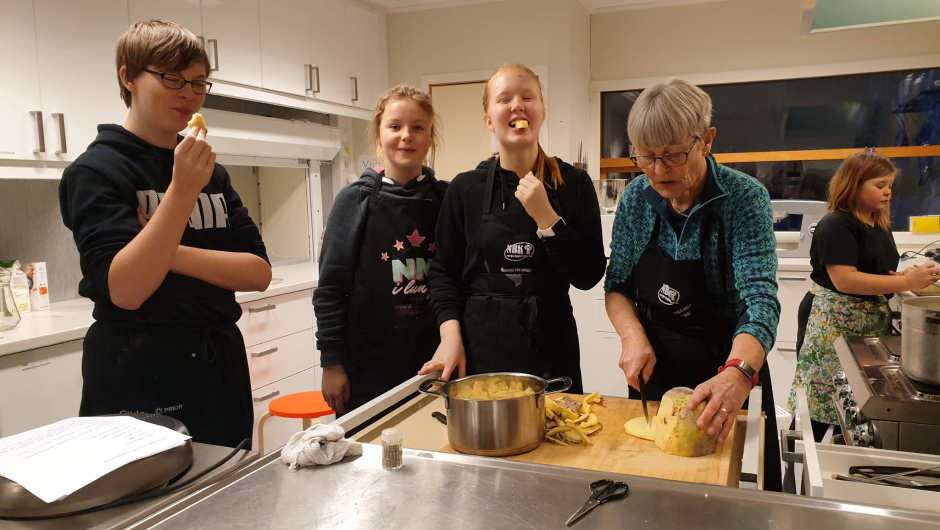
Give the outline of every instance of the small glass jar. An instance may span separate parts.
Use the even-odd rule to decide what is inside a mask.
[[[4,269],[0,269],[0,331],[4,331],[12,329],[17,326],[21,319],[12,291],[10,284],[10,273]]]
[[[383,468],[387,470],[398,470],[402,468],[403,462],[402,433],[396,429],[386,429],[382,431],[383,458],[382,461]]]

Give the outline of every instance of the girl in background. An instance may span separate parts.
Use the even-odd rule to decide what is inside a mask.
[[[812,288],[806,298],[811,298],[811,308],[789,399],[789,408],[795,409],[795,389],[802,387],[806,392],[815,438],[820,442],[829,426],[839,423],[832,402],[833,376],[842,368],[833,345],[839,335],[877,335],[889,333],[890,313],[887,298],[896,292],[922,289],[940,279],[940,270],[932,263],[896,273],[899,256],[890,226],[890,201],[897,170],[887,158],[871,150],[853,154],[844,161],[833,177],[830,186],[828,213],[818,224],[811,244]]]
[[[430,151],[432,159],[440,142],[438,121],[428,94],[409,86],[397,86],[387,91],[378,102],[369,129],[369,143],[386,168],[366,169],[360,179],[338,193],[327,223],[319,263],[319,281],[312,298],[318,325],[317,342],[323,368],[322,391],[327,403],[340,414],[350,411],[410,378],[431,357],[440,342],[435,320],[429,309],[428,273],[436,249],[435,226],[447,183],[436,180],[432,169],[424,165]]]

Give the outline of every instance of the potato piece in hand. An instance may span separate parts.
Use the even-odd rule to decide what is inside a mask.
[[[698,429],[696,422],[706,407],[706,402],[701,402],[695,410],[688,410],[687,405],[693,394],[693,390],[685,387],[676,387],[665,393],[663,397],[656,417],[654,421],[654,436],[657,447],[665,453],[680,456],[692,457],[709,455],[716,451],[719,432],[709,437],[704,430]]]
[[[199,113],[194,113],[191,119],[188,123],[188,127],[192,128],[197,127],[207,130],[207,128],[203,116]]]

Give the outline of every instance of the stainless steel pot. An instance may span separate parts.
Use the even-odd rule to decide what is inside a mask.
[[[570,378],[564,377],[548,380],[527,374],[506,372],[475,375],[448,382],[437,379],[428,380],[419,385],[419,391],[425,394],[444,398],[447,415],[447,427],[449,444],[456,450],[463,453],[487,456],[508,456],[522,453],[538,448],[546,435],[543,396],[568,390],[573,382]],[[464,383],[471,384],[475,381],[489,379],[497,376],[507,381],[519,381],[533,389],[536,393],[522,397],[491,400],[456,398],[457,390]],[[548,391],[548,387],[556,382],[563,385],[556,390]],[[440,385],[436,392],[430,388]]]
[[[902,338],[901,371],[911,379],[924,384],[940,388],[940,296],[909,298],[902,302]]]

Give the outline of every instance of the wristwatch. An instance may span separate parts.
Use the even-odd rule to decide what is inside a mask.
[[[744,360],[738,359],[731,359],[723,366],[718,369],[718,373],[720,373],[726,369],[731,367],[739,369],[750,380],[752,389],[756,385],[759,379],[759,375],[754,368],[747,364]]]
[[[553,229],[559,222],[566,224],[563,218],[559,216],[548,228],[544,229],[537,229],[537,235],[540,239],[554,237],[555,233]]]

